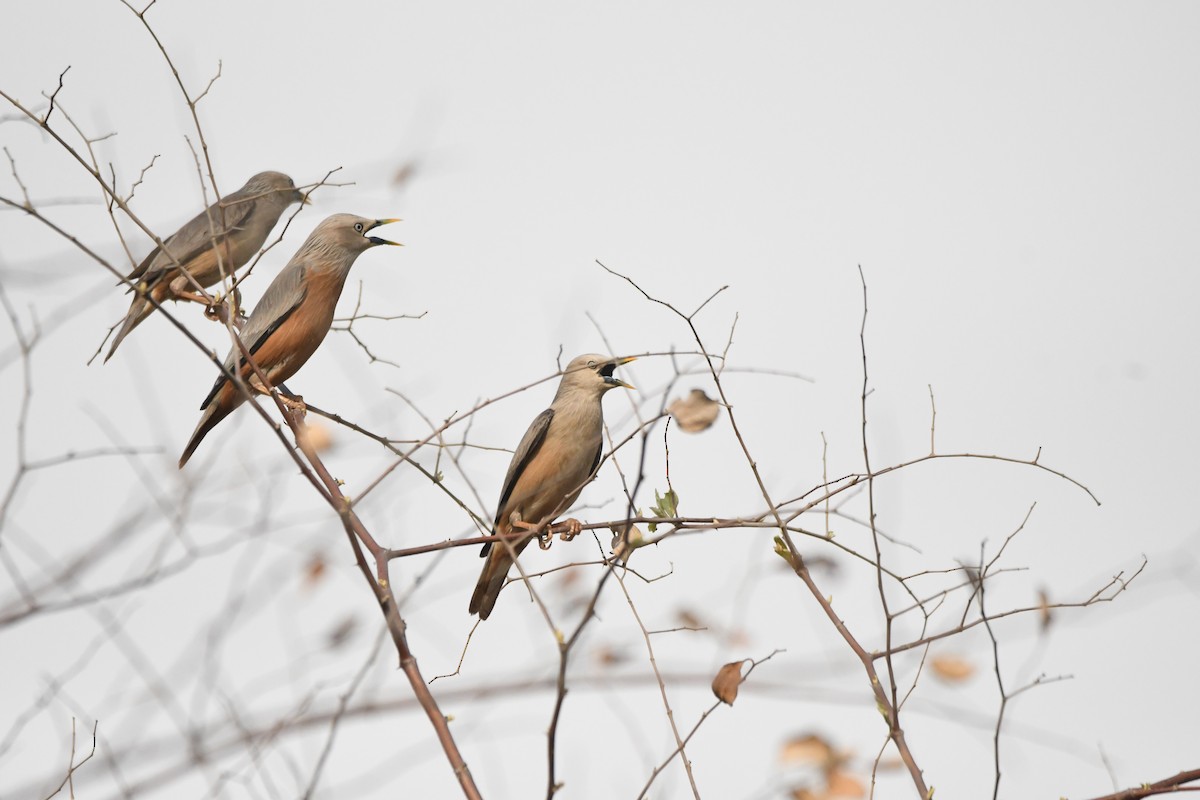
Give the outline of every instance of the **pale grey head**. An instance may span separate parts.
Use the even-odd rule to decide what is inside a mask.
[[[307,204],[304,194],[296,186],[292,178],[284,173],[273,171],[266,171],[254,174],[238,192],[248,197],[253,198],[263,197],[283,207],[295,203]]]
[[[611,389],[619,387],[634,388],[631,384],[625,382],[613,375],[615,368],[636,359],[632,357],[611,357],[601,354],[592,353],[578,356],[571,360],[563,371],[563,377],[556,396],[580,392],[599,396]]]
[[[342,213],[333,215],[320,222],[297,253],[295,258],[304,257],[308,260],[327,263],[332,266],[351,263],[360,254],[369,248],[381,245],[401,246],[397,243],[366,234],[377,227],[401,221],[397,219],[373,219]]]

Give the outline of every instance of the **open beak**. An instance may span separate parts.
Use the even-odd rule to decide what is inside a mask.
[[[371,236],[366,238],[374,246],[383,245],[400,246],[404,246],[400,243],[387,240],[378,237]],[[372,230],[377,227],[403,221],[395,217],[390,219],[379,219],[374,221],[368,230]]]
[[[612,375],[612,371],[617,367],[635,361],[636,357],[612,358],[601,370],[606,384],[613,387],[621,387],[629,389],[635,389],[636,387]]]

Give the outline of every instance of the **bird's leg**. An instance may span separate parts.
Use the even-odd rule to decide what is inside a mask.
[[[168,287],[171,299],[194,302],[208,306],[212,306],[213,300],[203,292],[195,290],[187,275],[178,275],[169,282]]]
[[[204,315],[211,320],[225,322],[227,317],[231,319],[233,325],[240,331],[246,320],[241,304],[240,288],[235,287],[229,296],[230,302],[226,302],[226,296],[218,294],[210,299],[204,299],[201,295],[194,293],[184,293],[182,298],[206,304]]]
[[[307,409],[302,396],[292,393],[285,386],[282,385],[275,387],[276,391],[274,394],[285,407],[302,418],[306,415]],[[252,388],[261,394],[271,396],[273,395],[272,391],[265,388],[256,381],[251,381]]]
[[[235,326],[240,330],[243,324],[247,318],[242,307],[242,298],[239,286],[235,285],[232,290],[231,295],[233,311],[233,321]]]
[[[211,307],[215,304],[213,300],[195,291],[190,291],[185,290],[181,291],[172,291],[172,299],[179,301],[183,301],[194,302],[206,306],[205,314],[211,316]]]
[[[280,400],[287,408],[303,417],[306,413],[306,406],[301,395],[285,394],[282,389],[278,395]]]

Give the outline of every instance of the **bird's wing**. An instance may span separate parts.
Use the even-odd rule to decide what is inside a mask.
[[[589,479],[595,474],[600,463],[603,451],[603,440],[597,448],[588,474]]]
[[[502,492],[497,508],[496,524],[498,524],[503,509],[521,475],[537,453],[544,441],[554,415],[554,410],[549,408],[539,414],[533,421],[522,438],[514,454],[504,481]],[[484,545],[481,555],[486,555],[491,545],[490,541]]]
[[[141,279],[152,280],[175,265],[175,261],[184,265],[210,247],[214,238],[220,239],[232,232],[245,226],[258,201],[242,199],[237,192],[224,199],[224,209],[218,203],[196,216],[164,241],[174,259],[168,258],[157,245],[127,278],[135,281]],[[210,212],[212,216],[211,228],[209,218]]]
[[[257,352],[270,337],[305,300],[307,286],[304,278],[306,271],[302,264],[291,264],[278,274],[255,307],[239,335],[251,355]],[[201,406],[201,410],[205,409],[226,381],[223,373],[217,379]],[[230,352],[224,363],[226,371],[232,372],[241,355],[236,349]]]
[[[272,282],[256,305],[241,333],[242,340],[246,343],[251,354],[255,353],[263,344],[288,318],[304,301],[307,291],[306,275],[308,271],[302,263],[293,263],[280,272]]]

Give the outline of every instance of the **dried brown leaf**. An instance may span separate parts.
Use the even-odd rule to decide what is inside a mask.
[[[1053,615],[1047,590],[1044,587],[1038,590],[1038,604],[1041,627],[1042,631],[1047,630],[1053,622]]]
[[[780,754],[781,761],[788,764],[811,764],[824,767],[834,762],[835,756],[833,748],[823,737],[817,734],[800,734],[790,739],[784,744]]]
[[[685,608],[677,610],[676,615],[677,619],[683,627],[692,628],[707,628],[708,626],[699,614],[689,609]]]
[[[611,545],[613,557],[625,563],[633,550],[641,546],[645,540],[643,532],[635,525],[628,525],[629,531],[627,538],[623,535],[625,526],[614,525],[609,527],[613,534]]]
[[[721,405],[709,397],[702,389],[693,388],[686,398],[677,398],[667,408],[668,412],[674,417],[677,427],[685,432],[694,433],[703,431],[711,427],[720,414]]]
[[[751,638],[749,634],[745,629],[738,627],[727,631],[725,635],[725,644],[733,648],[743,648],[747,646],[751,643]]]
[[[326,575],[327,564],[325,554],[320,552],[313,552],[304,567],[303,574],[303,585],[305,589],[310,589],[316,586]]]
[[[975,671],[975,666],[969,661],[961,656],[950,654],[946,654],[933,657],[930,662],[934,675],[947,683],[956,683],[964,681],[971,677]]]
[[[846,798],[863,798],[866,794],[865,786],[859,779],[849,773],[838,770],[833,770],[827,776],[827,788],[825,796],[831,800]]]
[[[600,645],[595,652],[595,657],[597,661],[601,666],[606,667],[615,666],[628,660],[628,654],[622,651],[617,650],[607,645]]]
[[[712,690],[714,694],[720,701],[732,706],[737,696],[739,687],[744,679],[741,670],[744,660],[727,663],[720,668],[712,683]]]
[[[320,453],[327,451],[333,446],[333,436],[329,427],[315,420],[310,422],[306,422],[301,429],[302,435],[308,444],[315,452]]]

